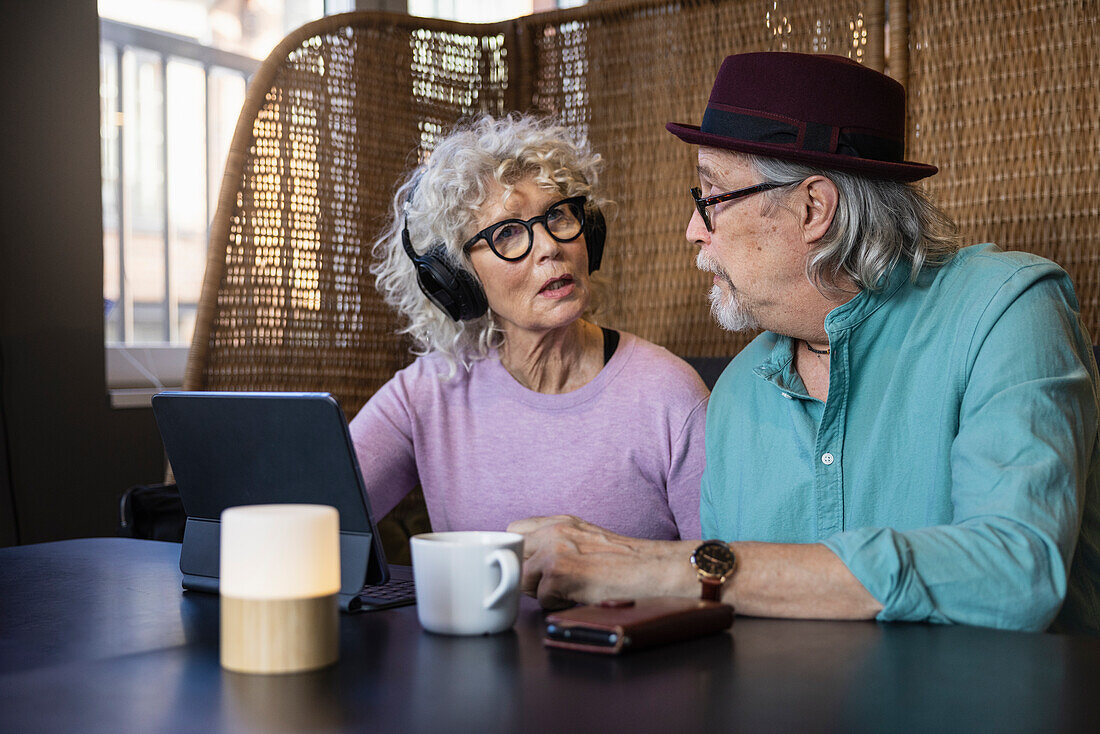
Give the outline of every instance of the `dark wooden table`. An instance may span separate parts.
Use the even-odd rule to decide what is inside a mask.
[[[218,597],[180,591],[179,545],[126,539],[88,539],[0,549],[0,730],[7,732],[432,732],[438,734],[473,732],[887,731],[1096,732],[1100,727],[1100,639],[935,626],[738,619],[730,633],[614,659],[542,648],[542,614],[534,603],[524,603],[515,631],[493,637],[448,638],[421,631],[413,607],[341,617],[341,659],[335,667],[314,673],[264,677],[228,673],[218,666]]]

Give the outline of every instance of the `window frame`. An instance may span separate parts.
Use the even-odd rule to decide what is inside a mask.
[[[120,341],[108,341],[104,334],[106,385],[113,407],[146,407],[155,391],[181,387],[190,345],[171,342],[177,335],[170,322],[174,310],[170,276],[171,225],[168,208],[168,183],[170,174],[166,160],[164,164],[165,185],[161,227],[165,258],[164,341],[155,343],[135,342],[124,325]],[[110,116],[121,116],[124,102],[122,59],[127,49],[145,51],[159,58],[163,103],[170,93],[165,82],[169,63],[172,59],[199,65],[204,73],[206,103],[205,117],[207,162],[207,187],[205,200],[209,203],[216,201],[216,191],[211,191],[221,177],[209,175],[212,168],[224,166],[224,161],[212,161],[211,77],[225,71],[241,75],[246,86],[262,62],[247,56],[203,45],[188,38],[100,17],[101,58],[108,48],[114,52],[119,88],[114,100],[115,108],[106,112]],[[115,307],[124,309],[121,317],[126,324],[125,265],[126,234],[124,209],[127,204],[124,154],[126,142],[124,120],[112,142],[118,167],[117,178],[114,182],[117,211],[118,283],[119,301]],[[163,113],[160,123],[166,150],[168,145],[168,115]],[[214,212],[207,210],[207,233]],[[108,100],[101,96],[101,105]]]

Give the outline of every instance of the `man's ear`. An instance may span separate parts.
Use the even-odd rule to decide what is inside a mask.
[[[821,240],[830,229],[838,206],[839,194],[836,184],[824,176],[816,175],[806,179],[800,187],[803,193],[800,210],[804,241],[809,245]]]

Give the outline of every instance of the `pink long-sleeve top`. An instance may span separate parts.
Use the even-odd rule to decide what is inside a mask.
[[[433,530],[502,530],[513,520],[542,515],[571,514],[615,532],[652,539],[700,538],[699,493],[704,461],[704,430],[708,391],[693,368],[665,349],[625,332],[615,353],[595,378],[579,389],[565,394],[539,394],[520,385],[494,357],[478,361],[467,370],[460,366],[448,380],[448,364],[440,355],[424,355],[399,372],[374,395],[349,425],[374,514],[381,518],[420,481]]]

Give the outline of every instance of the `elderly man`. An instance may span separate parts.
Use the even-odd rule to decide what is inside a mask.
[[[1022,629],[1097,630],[1100,622],[1100,475],[1096,365],[1069,277],[1051,261],[985,244],[959,249],[954,224],[910,183],[936,173],[936,167],[904,160],[905,93],[895,81],[840,57],[765,52],[727,57],[719,73],[701,126],[668,124],[670,132],[699,147],[695,210],[686,230],[701,269],[714,274],[711,309],[723,328],[765,330],[733,360],[715,386],[708,411],[701,516],[705,541],[648,542],[617,535],[572,517],[534,518],[512,524],[526,535],[525,588],[548,607],[613,598],[674,595],[724,599],[743,614],[760,616],[927,621]]]

